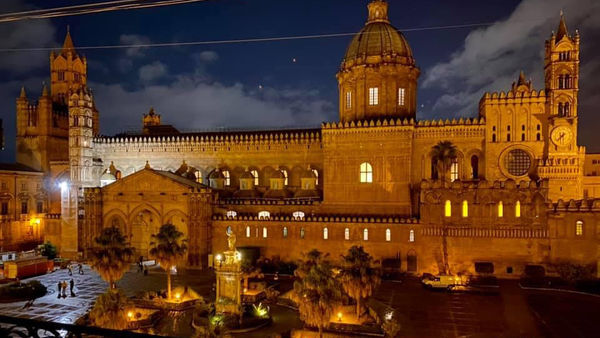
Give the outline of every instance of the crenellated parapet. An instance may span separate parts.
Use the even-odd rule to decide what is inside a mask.
[[[454,138],[458,137],[463,138],[483,138],[485,135],[485,119],[483,118],[466,118],[439,120],[422,120],[418,122],[415,132],[415,138],[420,139],[434,139],[438,140],[446,138]]]
[[[397,224],[419,224],[419,220],[416,218],[410,218],[398,216],[362,216],[334,215],[317,215],[307,216],[303,218],[298,218],[291,215],[273,215],[269,217],[260,217],[257,215],[237,215],[234,217],[228,217],[224,215],[215,214],[212,219],[215,221],[249,221],[272,222],[279,222],[283,221],[290,222],[305,222],[309,223],[313,222],[326,223],[383,223],[388,224],[392,223]]]
[[[592,199],[574,200],[564,201],[560,199],[555,203],[550,204],[550,211],[558,213],[561,212],[589,212],[600,213],[600,199]]]

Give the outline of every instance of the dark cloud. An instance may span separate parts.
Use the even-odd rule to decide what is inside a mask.
[[[543,89],[543,64],[544,42],[557,27],[560,9],[563,9],[571,35],[578,28],[582,36],[581,47],[580,110],[580,143],[587,145],[594,151],[600,151],[600,146],[594,137],[592,128],[583,127],[600,124],[600,115],[595,112],[600,105],[600,63],[597,58],[600,53],[600,1],[592,0],[525,0],[520,3],[509,17],[486,28],[473,31],[466,37],[463,47],[452,54],[448,61],[438,63],[425,71],[422,87],[426,89],[437,89],[444,92],[434,103],[433,109],[436,115],[449,115],[460,116],[473,115],[477,112],[478,102],[485,91],[493,91],[508,90],[520,71],[524,70],[528,77],[532,77],[536,88]]]

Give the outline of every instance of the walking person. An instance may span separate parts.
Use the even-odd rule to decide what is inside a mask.
[[[58,281],[57,288],[57,294],[58,294],[57,298],[61,299],[62,285],[62,281]]]
[[[68,265],[68,272],[69,276],[72,276],[73,272],[72,269],[72,265]]]
[[[71,297],[75,297],[74,290],[73,292],[74,286],[74,281],[75,280],[71,279],[69,285],[70,283],[70,291]]]
[[[80,262],[78,266],[79,270],[79,274],[82,275],[84,274],[83,267],[83,266]]]
[[[62,283],[62,297],[65,298],[67,297],[66,292],[67,287],[67,283],[68,282],[64,281]]]

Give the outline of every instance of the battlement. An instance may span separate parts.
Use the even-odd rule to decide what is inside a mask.
[[[518,183],[511,179],[504,180],[488,181],[483,179],[481,180],[463,181],[457,180],[450,182],[444,182],[440,180],[421,180],[421,190],[440,189],[451,189],[455,190],[468,189],[492,189],[515,190],[519,189],[522,190],[529,190],[548,189],[548,180],[532,181],[527,181],[523,180]]]
[[[415,120],[411,118],[412,119],[399,119],[382,119],[362,120],[347,122],[328,122],[322,123],[321,127],[323,130],[334,129],[366,128],[380,127],[397,126],[415,126]]]
[[[531,102],[545,102],[546,98],[545,90],[534,90],[518,91],[511,90],[504,92],[505,91],[495,92],[486,92],[480,100],[480,104],[502,104],[513,103],[520,100],[528,100]]]
[[[559,198],[558,202],[551,204],[550,209],[551,212],[600,212],[600,199],[594,199],[586,200],[588,199],[580,200],[571,200],[567,202]]]
[[[481,125],[485,125],[485,119],[482,117],[478,118],[459,118],[458,121],[455,117],[451,120],[447,119],[445,120],[441,119],[437,120],[419,120],[417,124],[418,127],[435,127],[456,126],[460,126]]]
[[[419,220],[416,218],[409,218],[398,216],[359,216],[337,215],[319,215],[307,216],[303,218],[294,217],[291,215],[274,215],[270,217],[260,217],[256,215],[240,215],[233,217],[229,217],[222,215],[213,215],[212,219],[215,221],[257,221],[266,222],[270,221],[275,222],[287,221],[292,222],[308,222],[331,223],[380,223],[411,224],[420,224]]]

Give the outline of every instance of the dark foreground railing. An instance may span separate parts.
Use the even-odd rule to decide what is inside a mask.
[[[128,331],[124,331],[105,329],[94,327],[69,324],[65,324],[38,320],[12,317],[0,315],[0,337],[33,337],[35,338],[50,337],[113,337],[117,338],[124,337],[149,337],[156,338],[156,336]]]

